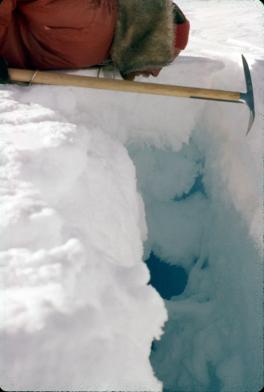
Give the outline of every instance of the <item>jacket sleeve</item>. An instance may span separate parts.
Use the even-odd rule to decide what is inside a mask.
[[[16,0],[0,0],[0,51],[3,44],[7,31],[9,25],[12,17],[12,13],[14,9],[16,6]]]

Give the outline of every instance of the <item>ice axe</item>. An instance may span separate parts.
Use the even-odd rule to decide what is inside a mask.
[[[253,89],[250,72],[247,62],[242,54],[242,59],[247,90],[245,93],[241,92],[230,91],[181,86],[161,84],[136,82],[132,81],[99,78],[86,76],[74,75],[56,72],[44,71],[37,71],[9,68],[8,70],[11,81],[18,82],[27,82],[31,84],[38,84],[72,86],[98,89],[149,94],[168,96],[186,97],[187,98],[225,102],[242,103],[247,105],[250,111],[250,115],[247,133],[248,134],[252,126],[255,116]]]

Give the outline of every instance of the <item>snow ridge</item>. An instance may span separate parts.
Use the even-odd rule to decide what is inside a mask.
[[[22,390],[53,389],[60,390],[84,388],[88,390],[161,390],[161,384],[154,376],[149,360],[150,347],[153,338],[161,336],[161,329],[166,317],[166,310],[159,296],[151,286],[147,286],[149,273],[142,260],[143,249],[142,242],[146,232],[142,211],[142,202],[136,188],[135,170],[125,148],[117,141],[97,130],[89,129],[67,122],[52,110],[36,104],[21,104],[6,90],[1,95],[1,164],[0,168],[1,188],[1,221],[0,225],[1,243],[0,263],[1,277],[1,386],[5,389]]]

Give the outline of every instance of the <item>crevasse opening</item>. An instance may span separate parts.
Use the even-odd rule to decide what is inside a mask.
[[[243,215],[237,210],[223,178],[220,167],[220,157],[203,148],[204,143],[211,143],[211,148],[215,153],[218,147],[214,146],[213,140],[206,140],[194,130],[189,144],[183,144],[181,149],[177,151],[170,148],[160,148],[143,144],[128,146],[128,150],[136,168],[138,187],[144,201],[148,233],[145,245],[145,260],[150,272],[150,284],[157,290],[165,302],[168,313],[168,320],[164,328],[164,333],[160,340],[153,340],[150,359],[155,375],[163,384],[164,392],[197,391],[227,391],[257,385],[261,377],[257,365],[260,352],[252,328],[251,319],[257,320],[260,309],[260,303],[255,284],[259,279],[260,270],[259,253],[254,240],[248,231]],[[259,324],[254,326],[259,338],[261,322],[259,318]],[[249,364],[252,360],[256,365],[255,369]]]

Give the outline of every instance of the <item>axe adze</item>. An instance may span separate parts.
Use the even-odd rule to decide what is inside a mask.
[[[18,82],[27,82],[32,84],[63,85],[99,89],[128,92],[168,96],[174,96],[206,100],[225,102],[242,103],[247,105],[250,111],[250,115],[247,133],[248,134],[252,126],[255,116],[253,89],[250,72],[247,62],[242,54],[242,59],[247,92],[240,92],[189,87],[152,83],[146,83],[122,80],[112,79],[66,74],[61,72],[37,71],[9,68],[8,70],[11,81]]]
[[[255,118],[255,108],[254,101],[253,86],[252,82],[249,68],[246,60],[244,56],[242,54],[242,59],[244,71],[245,80],[247,89],[246,93],[240,93],[240,102],[242,103],[246,103],[249,109],[249,116],[250,114],[247,132],[246,134],[248,134],[251,128]]]

